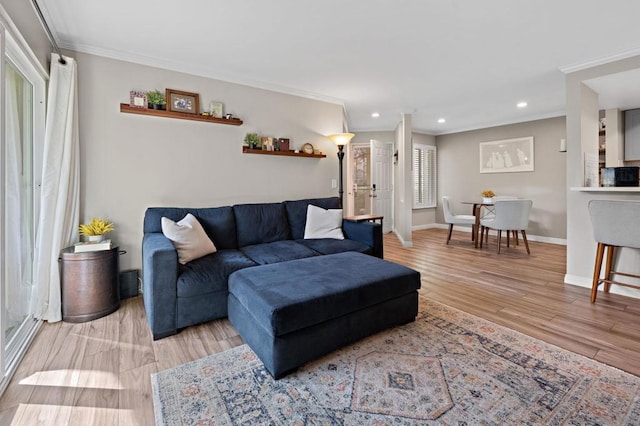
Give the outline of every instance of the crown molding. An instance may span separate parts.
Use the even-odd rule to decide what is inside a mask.
[[[618,53],[613,55],[597,58],[580,63],[571,64],[559,67],[559,70],[565,74],[568,74],[579,71],[602,65],[621,60],[640,55],[640,48],[636,48]]]
[[[561,117],[566,115],[566,111],[562,110],[547,113],[531,115],[518,119],[490,122],[479,123],[472,126],[459,128],[449,130],[433,132],[433,131],[414,128],[414,131],[434,136],[436,136],[459,133],[470,131],[479,130],[495,127],[518,124],[534,121],[553,118]]]
[[[72,44],[64,42],[59,42],[60,48],[74,51],[147,66],[208,78],[231,83],[280,93],[333,104],[340,105],[346,111],[344,100],[329,96],[276,84],[244,78],[240,78],[206,68],[185,65],[184,63],[154,57],[132,54],[127,52],[109,49],[105,49],[89,45],[77,44]]]

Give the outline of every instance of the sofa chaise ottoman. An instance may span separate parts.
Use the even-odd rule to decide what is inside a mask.
[[[364,337],[394,326],[414,321],[418,310],[418,290],[420,286],[420,274],[415,270],[371,256],[355,252],[346,252],[247,268],[232,273],[229,278],[228,318],[241,336],[263,362],[267,370],[277,379],[287,374],[303,364]]]

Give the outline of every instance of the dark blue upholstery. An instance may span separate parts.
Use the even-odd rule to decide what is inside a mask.
[[[304,259],[240,270],[232,274],[229,279],[229,295],[228,316],[235,328],[263,362],[268,371],[277,379],[296,367],[360,338],[393,326],[413,321],[418,311],[418,290],[420,286],[420,276],[417,271],[367,255],[350,252]]]
[[[286,215],[285,208],[283,203],[268,203],[266,204],[246,204],[233,206],[237,227],[237,238],[238,246],[242,247],[259,244],[291,239],[291,235]]]
[[[341,240],[328,238],[324,239],[305,239],[295,241],[311,249],[320,254],[326,255],[327,254],[332,254],[351,251],[367,254],[373,254],[373,248],[370,246],[357,241],[347,239]]]
[[[152,207],[147,209],[144,219],[144,232],[142,249],[143,265],[143,289],[146,315],[155,340],[173,334],[179,329],[195,324],[227,316],[228,277],[233,271],[261,264],[265,264],[344,251],[360,251],[382,257],[382,236],[379,224],[343,222],[345,240],[318,240],[292,241],[293,234],[303,237],[306,223],[306,209],[310,203],[325,208],[338,208],[338,198],[330,197],[275,203],[252,204],[207,208]],[[175,221],[181,220],[188,213],[194,214],[220,252],[193,261],[183,266],[178,263],[176,251],[171,241],[162,234],[161,220],[163,216]]]
[[[241,248],[242,253],[256,263],[262,265],[288,261],[310,257],[318,255],[317,252],[297,242],[290,240],[284,241],[277,241],[269,243],[247,246]]]
[[[222,291],[227,292],[228,279],[229,275],[237,270],[258,265],[238,250],[220,250],[215,253],[207,255],[203,257],[179,266],[179,276],[177,282],[177,296],[181,297],[196,296],[218,291]]]
[[[372,248],[371,253],[375,257],[383,258],[382,227],[380,224],[369,222],[355,222],[344,220],[343,223],[343,233],[346,239],[357,241],[369,246]]]
[[[207,234],[213,242],[217,249],[234,249],[238,247],[236,240],[236,231],[235,218],[231,206],[226,207],[208,208],[184,208],[156,207],[148,208],[145,214],[143,230],[145,234],[150,233],[162,233],[161,222],[161,217],[166,217],[176,222],[180,220],[190,212],[198,220]]]
[[[291,231],[291,235],[294,240],[303,239],[306,225],[306,220],[308,205],[311,204],[326,209],[338,209],[340,204],[339,197],[330,197],[332,198],[309,199],[305,200],[289,201],[284,202],[287,214],[287,217]]]
[[[354,252],[347,252],[319,257],[302,259],[240,270],[229,277],[229,290],[257,321],[278,336],[326,321],[331,318],[347,314],[355,310],[362,309],[405,294],[417,291],[420,287],[420,276],[418,272],[404,266]]]

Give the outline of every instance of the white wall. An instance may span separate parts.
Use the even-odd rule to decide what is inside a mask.
[[[458,203],[462,201],[471,201],[480,199],[480,191],[490,189],[499,195],[511,195],[534,200],[528,234],[556,239],[566,239],[566,153],[559,151],[561,139],[566,138],[565,117],[558,117],[445,135],[436,136],[438,163],[438,197],[450,196],[455,212],[469,214],[472,207]],[[528,136],[534,136],[534,172],[479,174],[479,143]],[[444,223],[442,208],[439,204],[436,217],[439,223]]]
[[[337,190],[331,188],[331,180],[338,178],[338,162],[334,145],[325,135],[342,131],[343,115],[341,106],[91,55],[73,52],[78,63],[81,161],[81,220],[88,220],[93,216],[106,216],[115,222],[116,231],[110,235],[128,254],[121,257],[121,269],[140,268],[143,215],[146,208],[152,206],[209,207],[249,202],[267,202],[310,197],[337,196]],[[201,105],[207,106],[210,100],[223,101],[226,110],[245,121],[240,127],[225,125],[119,113],[119,103],[128,103],[130,90],[163,89],[168,88],[200,93]],[[254,131],[264,135],[290,138],[294,149],[308,141],[328,155],[322,159],[241,154],[245,133]]]
[[[394,171],[394,194],[395,202],[394,207],[395,227],[394,231],[403,245],[407,247],[412,246],[412,219],[413,197],[413,189],[411,169],[412,165],[412,118],[410,114],[404,114],[401,121],[396,128],[396,140],[395,145],[398,152],[398,164]]]

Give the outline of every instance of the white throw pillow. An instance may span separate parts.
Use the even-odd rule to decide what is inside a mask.
[[[217,250],[215,246],[204,230],[202,226],[194,216],[190,213],[177,223],[165,217],[161,218],[162,233],[173,242],[178,254],[179,262],[183,265],[191,261],[211,253],[215,253]]]
[[[342,214],[342,209],[331,209],[327,210],[323,208],[309,204],[308,207],[305,230],[304,238],[309,239],[330,238],[343,240],[344,236],[341,228],[343,219]]]

